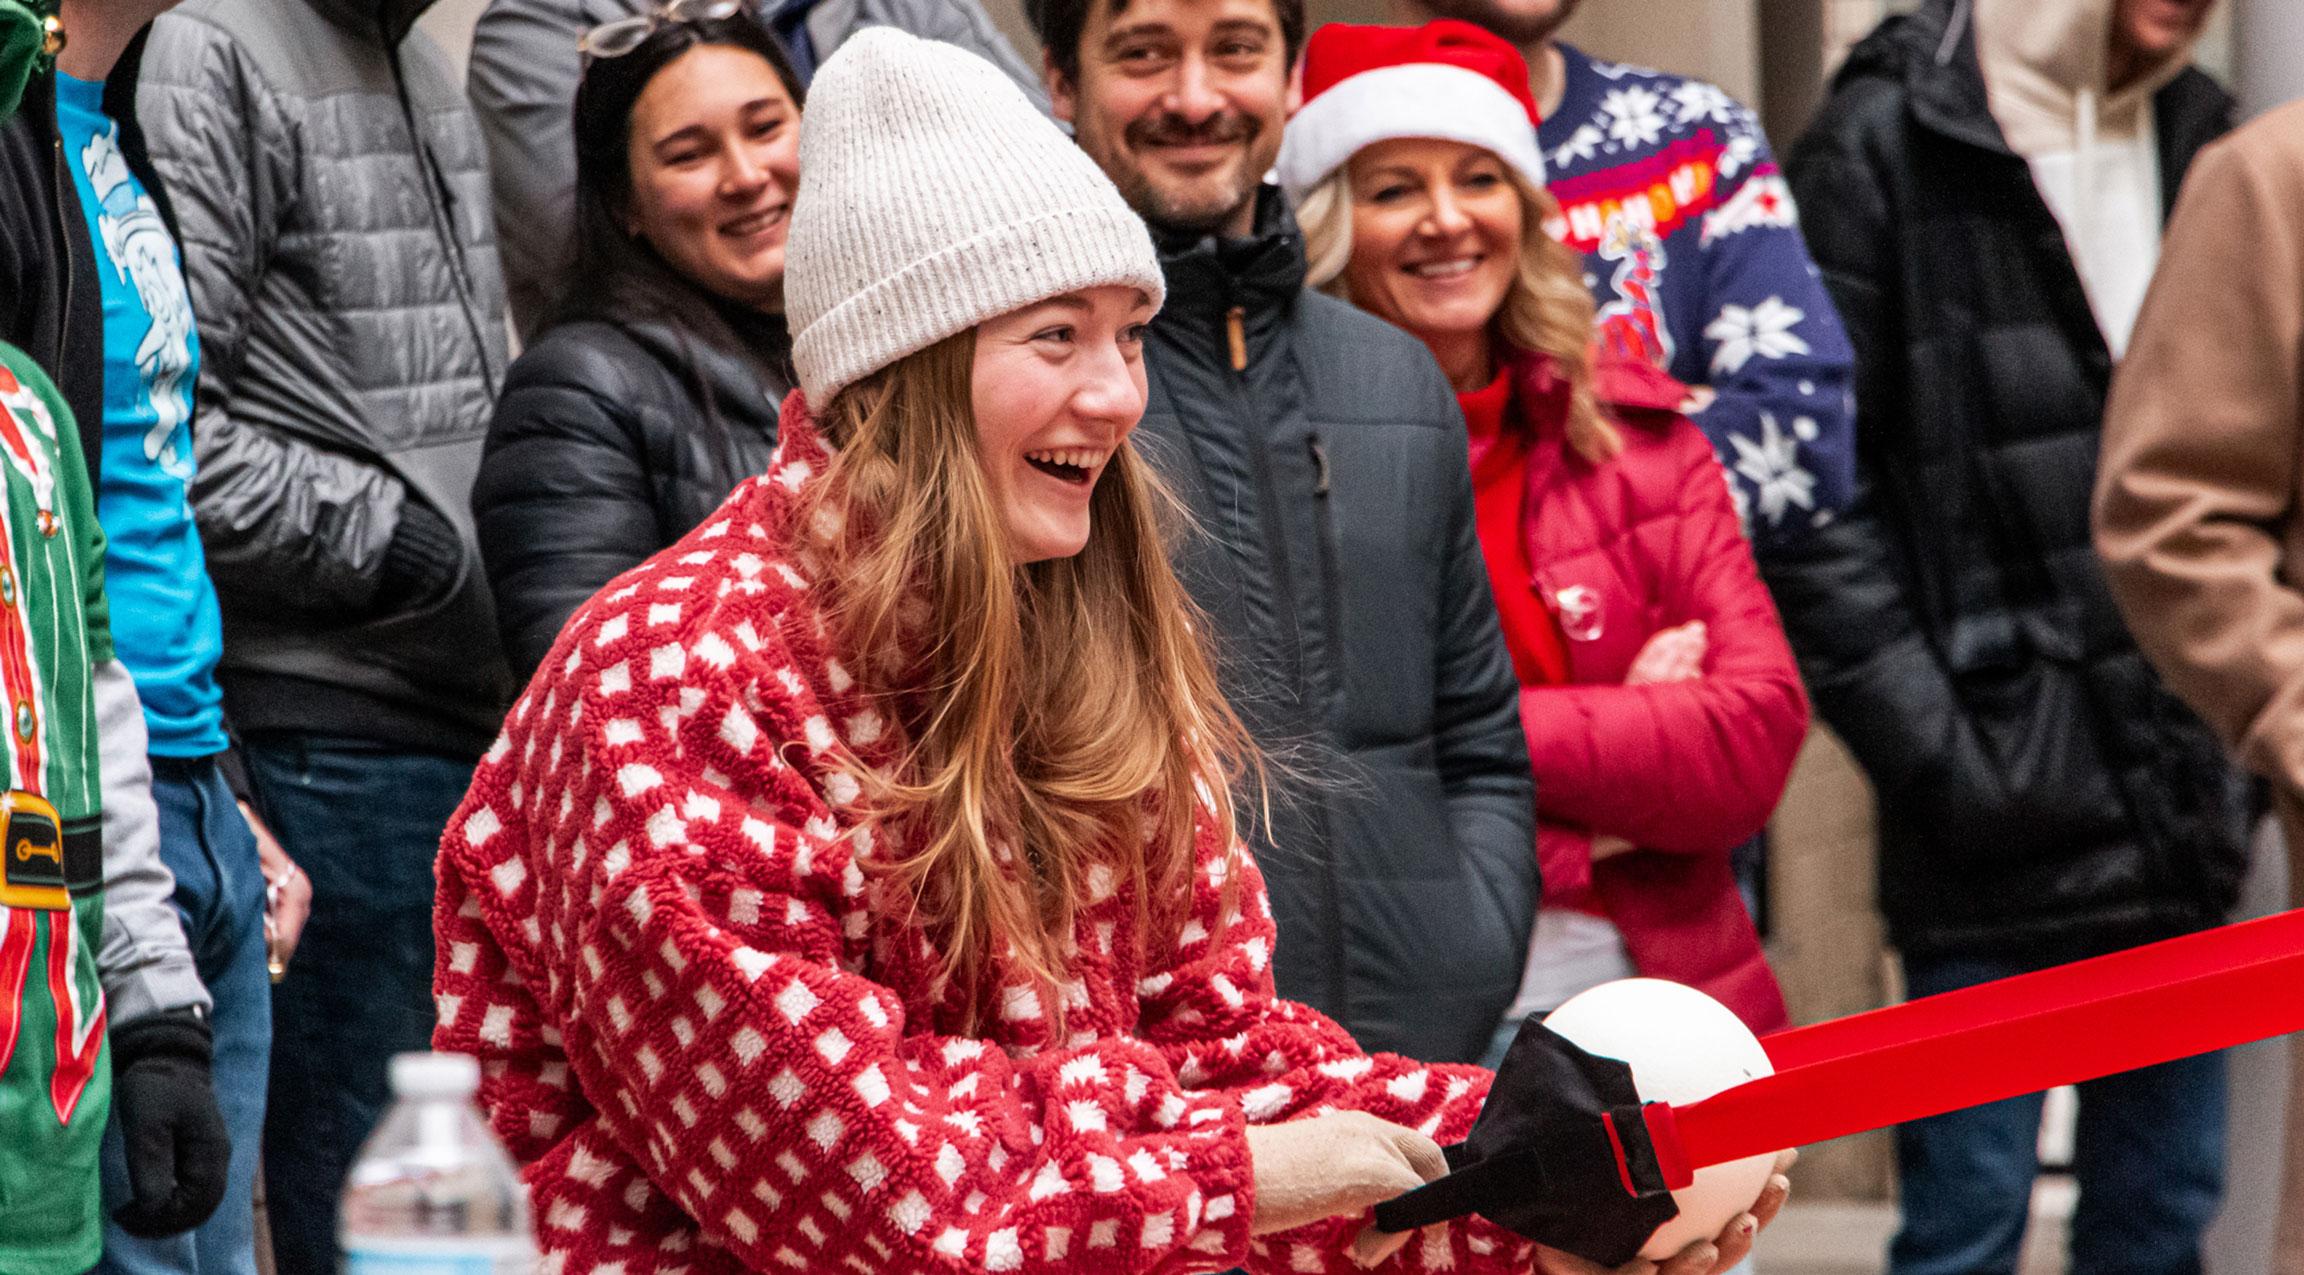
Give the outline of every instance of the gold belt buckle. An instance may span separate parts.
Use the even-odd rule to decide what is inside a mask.
[[[38,795],[22,790],[10,790],[0,800],[0,814],[4,814],[0,836],[0,905],[41,910],[65,910],[71,906],[65,864],[64,843],[60,819],[54,805]]]

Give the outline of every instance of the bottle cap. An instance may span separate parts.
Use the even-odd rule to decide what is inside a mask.
[[[395,1055],[390,1063],[390,1083],[396,1097],[404,1099],[470,1099],[476,1091],[481,1076],[477,1060],[465,1054],[429,1052],[409,1052]]]

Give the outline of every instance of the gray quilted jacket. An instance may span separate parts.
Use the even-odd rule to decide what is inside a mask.
[[[510,691],[472,531],[468,501],[496,388],[505,366],[503,303],[480,132],[443,53],[410,27],[427,0],[190,0],[155,23],[143,64],[138,106],[154,162],[174,203],[203,352],[196,413],[196,514],[226,619],[223,677],[240,727],[340,732],[368,715],[436,723],[441,745],[475,752],[494,733]],[[413,501],[454,525],[462,556],[435,536],[436,579],[422,588],[383,590],[387,549]],[[320,699],[333,704],[325,720],[307,720]]]
[[[581,73],[578,39],[593,25],[647,11],[660,0],[492,0],[475,30],[469,75],[469,89],[486,133],[494,174],[497,219],[515,318],[523,334],[531,337],[553,299],[573,231],[574,155],[572,108]],[[882,24],[963,47],[992,61],[1045,110],[1046,96],[1034,73],[992,23],[977,0],[820,0],[807,17],[806,28],[820,63],[858,30]],[[762,9],[780,8],[783,0],[765,0]]]

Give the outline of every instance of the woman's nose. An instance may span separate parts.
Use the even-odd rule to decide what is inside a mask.
[[[721,187],[723,195],[740,196],[756,192],[769,178],[769,169],[745,148],[740,146],[731,148],[723,164]]]
[[[1125,354],[1116,346],[1103,353],[1086,372],[1074,395],[1073,406],[1084,418],[1111,426],[1123,433],[1135,424],[1143,411],[1144,397]]]
[[[1435,195],[1425,222],[1428,232],[1437,237],[1450,236],[1461,233],[1470,227],[1471,221],[1451,192],[1442,186]]]

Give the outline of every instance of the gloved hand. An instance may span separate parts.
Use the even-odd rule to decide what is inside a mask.
[[[1718,1236],[1709,1241],[1696,1241],[1662,1263],[1638,1259],[1612,1270],[1555,1249],[1539,1246],[1534,1275],[1725,1275],[1749,1254],[1758,1233],[1773,1221],[1788,1198],[1791,1183],[1786,1175],[1797,1158],[1797,1151],[1788,1150],[1778,1155],[1771,1179],[1750,1211],[1731,1221]]]
[[[231,1147],[212,1089],[212,1031],[198,1012],[187,1010],[149,1014],[112,1030],[113,1104],[124,1140],[132,1199],[114,1212],[114,1220],[130,1234],[152,1239],[176,1234],[203,1223],[220,1203],[225,1190]]]
[[[1262,1235],[1362,1211],[1448,1173],[1448,1165],[1436,1142],[1413,1130],[1362,1112],[1335,1112],[1247,1130],[1255,1195],[1251,1234]],[[1362,1234],[1353,1254],[1364,1265],[1374,1265],[1406,1242],[1410,1235]]]

